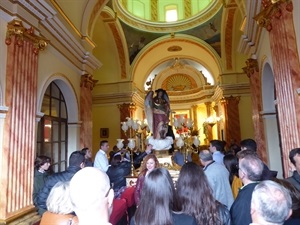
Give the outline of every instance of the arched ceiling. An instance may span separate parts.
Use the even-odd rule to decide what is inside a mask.
[[[193,93],[197,90],[207,90],[207,86],[216,84],[221,73],[235,69],[235,63],[234,58],[238,58],[238,55],[233,53],[233,42],[237,43],[235,37],[242,32],[237,28],[241,25],[235,22],[236,17],[240,19],[244,16],[240,14],[244,9],[236,10],[240,6],[244,6],[243,0],[197,0],[197,2],[206,2],[207,5],[196,11],[193,0],[177,0],[172,2],[184,13],[178,12],[179,18],[178,22],[165,23],[164,21],[143,21],[135,16],[127,16],[128,12],[124,12],[124,5],[128,4],[128,0],[117,1],[113,0],[90,0],[85,3],[72,1],[72,7],[64,0],[50,0],[58,3],[65,13],[76,22],[75,26],[80,27],[82,33],[89,36],[94,44],[93,53],[104,65],[94,73],[94,78],[99,81],[94,94],[121,92],[125,90],[136,89],[141,92],[150,87],[154,89],[163,87],[171,89],[175,97],[180,93]],[[160,5],[153,7],[153,2],[159,3],[164,1],[136,0],[131,0],[138,4],[148,2],[151,10],[160,8]],[[178,58],[184,66],[175,70],[171,67]],[[157,12],[151,11],[151,18],[160,17]],[[122,90],[114,85],[123,83]],[[119,2],[123,3],[120,8]],[[148,82],[152,84],[147,87]]]

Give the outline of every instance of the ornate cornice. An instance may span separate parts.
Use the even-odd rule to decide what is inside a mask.
[[[92,75],[88,74],[85,74],[81,76],[80,88],[81,87],[90,88],[88,89],[93,90],[94,87],[98,81],[99,80],[94,80]]]
[[[262,5],[264,9],[258,14],[254,17],[254,20],[256,20],[259,26],[266,28],[266,30],[271,31],[272,29],[272,25],[271,20],[272,18],[276,18],[278,19],[281,17],[282,13],[282,11],[280,7],[281,4],[286,3],[285,7],[287,11],[292,12],[293,10],[293,5],[291,0],[262,0]]]
[[[250,78],[250,76],[254,74],[254,73],[259,71],[258,62],[256,59],[248,58],[250,59],[247,59],[246,63],[246,67],[244,67],[242,68],[245,73],[246,73],[249,78]]]
[[[32,27],[28,29],[27,29],[23,26],[22,21],[16,19],[10,22],[9,22],[7,26],[7,30],[5,42],[9,46],[12,42],[12,37],[15,36],[16,38],[16,43],[18,46],[22,46],[23,44],[24,39],[31,40],[34,44],[34,48],[33,50],[36,55],[40,50],[44,50],[47,46],[49,42],[49,40],[47,40],[34,34],[34,28]]]

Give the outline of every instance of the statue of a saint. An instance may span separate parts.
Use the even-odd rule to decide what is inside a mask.
[[[155,91],[157,96],[153,97],[154,93],[153,91],[148,92],[145,99],[145,112],[149,127],[150,130],[153,135],[152,138],[155,140],[165,140],[167,137],[169,119],[170,111],[170,105],[168,96],[166,91],[162,89],[158,89]],[[169,149],[172,146],[169,146],[169,140],[167,140],[168,144],[168,146],[163,148]],[[153,144],[157,146],[157,148],[161,148],[154,143],[150,143],[153,145]]]

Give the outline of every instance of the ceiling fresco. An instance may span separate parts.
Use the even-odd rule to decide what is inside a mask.
[[[212,46],[219,55],[221,57],[221,51],[220,40],[221,38],[220,34],[222,15],[222,11],[221,8],[218,12],[205,22],[193,28],[180,31],[176,31],[175,28],[173,33],[171,29],[167,29],[164,33],[160,27],[157,32],[153,31],[149,32],[132,26],[128,24],[125,20],[125,23],[120,16],[120,21],[119,19],[121,25],[125,36],[128,49],[129,59],[130,57],[130,63],[132,63],[136,56],[142,48],[148,44],[156,39],[166,35],[170,35],[183,34],[192,36],[203,40]],[[111,1],[110,1],[106,6],[113,7]]]

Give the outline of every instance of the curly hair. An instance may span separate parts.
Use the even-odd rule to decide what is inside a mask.
[[[195,217],[198,224],[205,225],[222,225],[223,223],[219,212],[219,208],[221,204],[214,199],[211,188],[205,175],[202,168],[196,164],[192,162],[188,162],[182,166],[176,186],[175,210],[184,212]]]
[[[149,159],[153,159],[155,163],[155,168],[159,168],[160,166],[159,167],[159,162],[157,158],[154,154],[150,154],[146,156],[143,160],[142,164],[140,168],[140,174],[144,174],[147,170],[147,162]]]

